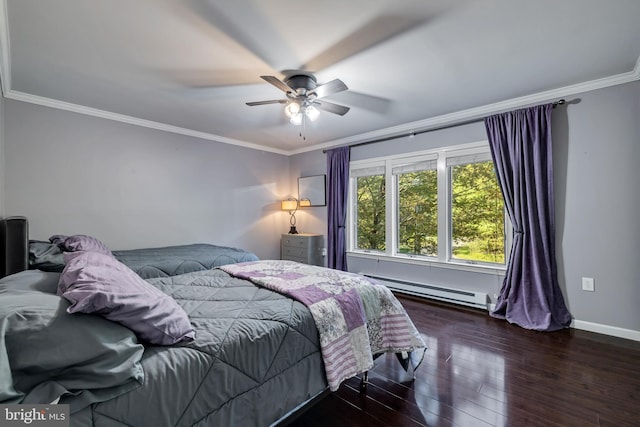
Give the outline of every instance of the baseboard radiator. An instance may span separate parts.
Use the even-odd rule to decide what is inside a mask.
[[[445,302],[458,304],[488,310],[487,301],[487,294],[485,293],[448,288],[432,285],[412,282],[362,273],[362,275],[371,278],[393,290],[398,292],[432,299]]]

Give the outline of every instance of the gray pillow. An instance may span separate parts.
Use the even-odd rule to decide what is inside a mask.
[[[0,288],[0,403],[49,403],[60,397],[60,403],[71,404],[71,412],[76,412],[92,403],[105,401],[138,387],[142,383],[144,375],[140,362],[144,348],[129,329],[95,315],[71,315],[67,313],[68,301],[54,294],[27,290],[28,284],[19,289]]]
[[[183,341],[193,341],[195,333],[187,315],[174,299],[141,278],[129,268],[111,256],[96,252],[73,252],[64,254],[65,266],[60,278],[58,293],[72,303],[67,310],[70,313],[97,313],[113,321],[121,323],[132,330],[143,340],[151,344],[170,345]]]
[[[56,295],[60,274],[53,272],[48,272],[36,270],[26,270],[21,272],[10,275],[0,279],[0,291],[6,289],[32,291],[38,291]]]
[[[62,250],[57,244],[43,241],[31,240],[29,242],[29,268],[45,271],[61,272],[64,267],[64,263],[62,254]]]

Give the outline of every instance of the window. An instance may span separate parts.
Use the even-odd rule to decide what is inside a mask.
[[[399,253],[417,255],[436,256],[438,248],[437,230],[438,220],[437,210],[438,206],[437,189],[437,164],[434,159],[392,167],[392,173],[395,177],[398,199],[397,213],[398,221],[398,240],[397,245]]]
[[[384,171],[384,166],[362,169],[351,175],[355,185],[356,203],[356,236],[355,240],[357,249],[364,250],[384,251],[386,247],[386,217],[385,213],[386,199],[386,185]]]
[[[369,161],[355,161],[351,163],[349,250],[355,252],[377,252],[381,256],[457,264],[474,264],[504,267],[506,250],[509,246],[508,234],[510,227],[505,215],[504,203],[491,158],[487,142],[485,142],[418,153],[410,157],[395,156]]]
[[[475,156],[453,158],[447,161],[450,176],[451,200],[451,258],[455,259],[504,264],[505,256],[504,202],[497,180],[492,161],[480,159]]]

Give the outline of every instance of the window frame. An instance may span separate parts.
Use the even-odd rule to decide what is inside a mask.
[[[500,273],[505,271],[512,242],[512,227],[505,208],[505,264],[469,260],[455,259],[452,256],[451,172],[446,159],[473,155],[492,158],[487,140],[472,143],[375,158],[350,162],[349,193],[347,211],[347,252],[349,256],[354,256],[423,265],[433,265],[463,270]],[[399,243],[398,200],[399,194],[397,174],[393,174],[393,168],[404,165],[409,165],[432,160],[436,160],[437,182],[437,229],[438,241],[437,256],[400,253],[398,249]],[[356,179],[351,173],[374,167],[378,168],[384,164],[385,186],[386,190],[385,199],[385,251],[357,249],[357,208]]]

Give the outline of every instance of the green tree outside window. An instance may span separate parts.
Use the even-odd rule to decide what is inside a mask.
[[[505,263],[504,244],[504,201],[496,177],[492,161],[486,161],[455,166],[451,167],[451,179],[452,193],[451,197],[452,239],[452,258],[495,263]]]
[[[357,177],[357,249],[385,251],[385,179],[384,175],[374,175],[372,176]]]
[[[398,175],[398,198],[399,202],[398,213],[398,252],[406,254],[436,256],[438,248],[437,235],[437,211],[438,207],[437,200],[437,170],[425,170]]]

